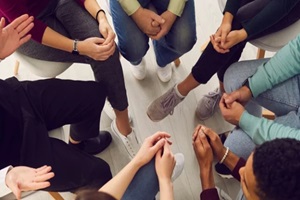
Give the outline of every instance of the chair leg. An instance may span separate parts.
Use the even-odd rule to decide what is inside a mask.
[[[14,72],[14,76],[18,75],[19,70],[19,66],[20,64],[18,60],[15,61],[14,69],[13,74]]]
[[[257,55],[257,59],[260,59],[265,57],[265,50],[258,48]]]
[[[181,63],[180,58],[176,58],[178,59],[174,60],[174,63],[177,68],[180,64]]]
[[[209,39],[208,41],[207,41],[201,46],[200,51],[203,52],[208,45],[210,41]]]
[[[57,192],[48,192],[53,199],[56,200],[64,200],[62,196]]]
[[[266,109],[263,109],[262,114],[263,117],[267,119],[274,120],[275,118],[275,114],[272,112]]]

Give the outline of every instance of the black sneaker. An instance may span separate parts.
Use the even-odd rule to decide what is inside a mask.
[[[215,166],[215,170],[217,173],[218,174],[223,178],[229,179],[234,177],[233,176],[232,177],[231,172],[229,168],[227,168],[227,166],[223,164],[217,163]]]
[[[88,139],[83,141],[78,144],[73,144],[69,142],[69,145],[76,148],[81,150],[89,154],[94,155],[95,155],[101,152],[109,146],[112,140],[112,138],[111,134],[107,131],[100,131],[98,136],[93,138]]]

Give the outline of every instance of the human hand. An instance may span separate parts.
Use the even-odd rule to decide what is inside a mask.
[[[109,58],[115,51],[115,43],[113,42],[107,43],[109,44],[104,44],[106,40],[107,39],[102,38],[92,37],[93,38],[88,38],[82,41],[79,41],[78,44],[78,50],[81,55],[85,55],[95,60],[103,61]]]
[[[171,138],[170,134],[169,134],[165,132],[156,132],[156,133],[149,137],[145,139],[142,145],[137,154],[133,159],[133,162],[135,162],[140,166],[142,166],[149,162],[154,156],[158,151],[160,149],[166,144],[164,143],[170,143],[170,144],[172,143],[165,138]]]
[[[246,86],[244,86],[240,88],[229,94],[224,95],[224,100],[226,104],[230,104],[236,101],[244,105],[251,99],[252,95],[251,90]]]
[[[229,49],[223,49],[221,46],[221,37],[215,37],[215,35],[211,35],[210,37],[210,41],[212,44],[214,48],[218,53],[222,53],[223,54],[229,52]]]
[[[165,19],[164,19],[160,16],[151,10],[140,7],[139,7],[137,11],[131,15],[132,17],[132,18],[140,29],[140,30],[149,36],[149,37],[157,35],[160,32],[161,28],[161,24],[162,26],[165,22]],[[152,25],[153,21],[155,21],[154,25]]]
[[[20,167],[15,167],[10,170],[7,174],[5,180],[6,185],[10,188],[16,197],[17,199],[21,199],[21,191],[39,190],[50,186],[50,184],[48,180],[54,177],[54,173],[49,171],[51,171],[51,167],[49,166],[45,166],[38,168],[37,169],[23,166],[18,166]]]
[[[159,181],[165,181],[163,180],[170,181],[171,179],[171,175],[172,177],[173,170],[176,164],[176,161],[172,152],[171,151],[169,143],[166,141],[164,144],[163,148],[160,148],[156,154],[155,159],[155,167],[156,171]]]
[[[226,148],[224,147],[218,134],[216,133],[211,129],[204,126],[201,127],[203,133],[209,138],[210,145],[214,153],[214,154],[217,158],[220,161],[224,155],[226,151]]]
[[[219,27],[217,31],[214,35],[215,38],[219,38],[221,39],[220,41],[220,45],[223,46],[225,44],[227,36],[231,30],[231,23],[223,22],[220,27]]]
[[[222,45],[221,43],[221,47],[224,49],[229,49],[239,43],[243,41],[247,38],[247,34],[245,30],[243,29],[239,30],[234,30],[229,33],[226,38],[226,39]]]
[[[6,26],[5,25],[5,20],[2,16],[0,23],[0,58],[3,59],[10,55],[20,46],[26,42],[31,38],[31,34],[28,34],[31,29],[32,29],[34,25],[33,22],[34,18],[33,17],[26,14],[25,14],[21,16],[12,21],[11,23]]]
[[[199,125],[195,128],[193,136],[193,146],[196,156],[200,170],[201,171],[210,169],[212,167],[213,157],[213,152],[206,135],[203,133],[204,126]]]
[[[99,13],[104,15],[99,15],[98,19],[99,23],[99,30],[102,36],[104,37],[105,41],[103,44],[104,45],[108,45],[112,43],[113,43],[113,48],[115,48],[115,34],[113,30],[107,20],[105,14],[102,13],[104,12]]]
[[[245,109],[244,108],[241,104],[236,101],[233,102],[228,104],[225,101],[226,95],[228,94],[223,94],[223,95],[220,101],[219,106],[223,116],[226,121],[232,124],[237,125],[238,125],[241,117]]]
[[[161,17],[166,20],[165,21],[164,23],[160,25],[157,21],[153,21],[152,24],[152,26],[160,26],[161,29],[160,30],[157,35],[151,36],[150,37],[151,39],[158,40],[166,35],[169,31],[173,25],[176,20],[177,16],[168,10],[161,14]]]

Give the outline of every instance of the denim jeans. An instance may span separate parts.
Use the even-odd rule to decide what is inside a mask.
[[[157,194],[159,190],[159,186],[158,179],[155,168],[155,162],[153,158],[149,163],[143,166],[137,173],[134,177],[124,194],[122,198],[122,200],[142,200],[140,199],[147,200],[154,200],[156,195]]]
[[[275,113],[276,117],[274,121],[277,123],[285,125],[294,128],[300,128],[300,114],[299,110],[300,104],[300,75],[297,75],[273,87],[273,88],[262,93],[257,97],[252,99],[246,106],[246,110],[251,114],[259,116],[260,110],[262,106],[271,111]],[[252,76],[256,71],[259,66],[268,61],[268,59],[259,59],[261,60],[246,61],[238,62],[230,66],[226,72],[224,77],[225,91],[229,93],[241,87],[243,83],[247,78]],[[226,140],[224,145],[227,146],[237,155],[247,159],[248,157],[255,147],[255,145],[252,141],[250,137],[242,130],[239,128],[235,128]]]
[[[190,50],[196,42],[196,28],[195,17],[194,0],[187,0],[182,16],[177,18],[172,27],[167,35],[158,40],[153,40],[153,44],[157,63],[160,67],[163,67]],[[116,33],[118,37],[118,46],[121,53],[128,61],[135,65],[139,64],[149,48],[149,37],[141,31],[132,18],[125,13],[118,0],[111,0],[110,3],[111,13]],[[166,11],[170,0],[138,0],[142,7],[149,8],[150,2],[158,14],[161,14]]]

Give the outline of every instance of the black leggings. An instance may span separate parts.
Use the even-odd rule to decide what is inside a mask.
[[[222,83],[225,72],[229,66],[240,59],[243,50],[247,42],[248,41],[243,41],[230,48],[230,52],[224,54],[216,52],[213,46],[211,42],[210,42],[192,69],[192,74],[196,81],[202,84],[207,83],[213,75],[217,72],[218,78]],[[243,2],[243,6],[241,6],[233,20],[232,25],[232,30],[238,30],[243,28],[243,23],[254,16],[266,6],[271,0],[260,0],[250,1],[248,0]],[[278,21],[274,21],[270,26],[252,36],[250,39],[255,39],[269,34],[278,31],[287,27],[297,21],[300,17],[300,3],[296,3],[298,4],[292,8],[287,15]]]

